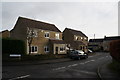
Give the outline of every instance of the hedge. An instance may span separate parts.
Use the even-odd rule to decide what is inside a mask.
[[[8,38],[4,39],[2,39],[2,53],[3,55],[10,54],[21,54],[21,55],[25,54],[26,51],[25,46],[25,42],[21,40],[16,40]]]
[[[116,40],[111,42],[110,43],[110,54],[112,57],[114,59],[120,62],[120,40]]]

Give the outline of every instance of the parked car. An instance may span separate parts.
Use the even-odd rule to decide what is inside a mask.
[[[86,54],[81,50],[71,50],[70,53],[70,55],[69,55],[71,59],[78,59],[79,60],[84,58],[84,59],[88,58],[88,55]]]
[[[93,51],[89,49],[88,48],[88,53],[92,53]]]

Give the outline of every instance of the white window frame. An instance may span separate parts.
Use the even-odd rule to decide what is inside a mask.
[[[37,30],[33,30],[35,38],[36,37],[38,37],[38,31]]]
[[[81,41],[83,38],[84,37],[81,37]]]
[[[56,39],[60,39],[60,37],[59,33],[55,33],[55,37]]]
[[[78,40],[78,37],[76,35],[76,40]]]
[[[31,53],[38,53],[38,47],[39,46],[31,46],[30,49]],[[34,48],[34,49],[33,51],[32,48]],[[37,49],[35,50],[36,47]]]
[[[44,49],[44,50],[47,54],[49,51],[49,46],[45,46]],[[46,51],[47,49],[48,47],[48,51]]]
[[[65,52],[65,47],[63,46],[60,47],[60,52],[64,52]],[[61,48],[63,48],[63,50],[61,51]]]
[[[44,37],[47,38],[49,38],[50,37],[50,33],[49,32],[45,32],[45,33]],[[49,36],[46,35],[49,34]]]

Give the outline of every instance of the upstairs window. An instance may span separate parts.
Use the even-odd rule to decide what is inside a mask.
[[[59,33],[56,33],[55,36],[56,39],[59,39]]]
[[[85,40],[87,41],[87,38],[85,36],[84,39]]]
[[[38,31],[36,30],[34,30],[34,36],[37,37],[38,37]]]
[[[49,38],[49,32],[45,32],[45,38]]]
[[[27,37],[38,37],[38,31],[34,29],[28,29],[27,32]]]
[[[81,41],[83,38],[84,37],[81,37]]]
[[[78,40],[78,37],[76,35],[76,40]]]

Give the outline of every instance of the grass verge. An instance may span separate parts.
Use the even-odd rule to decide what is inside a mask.
[[[116,73],[120,74],[120,62],[119,62],[115,60],[113,60],[112,63],[108,64],[108,68],[112,71]]]

